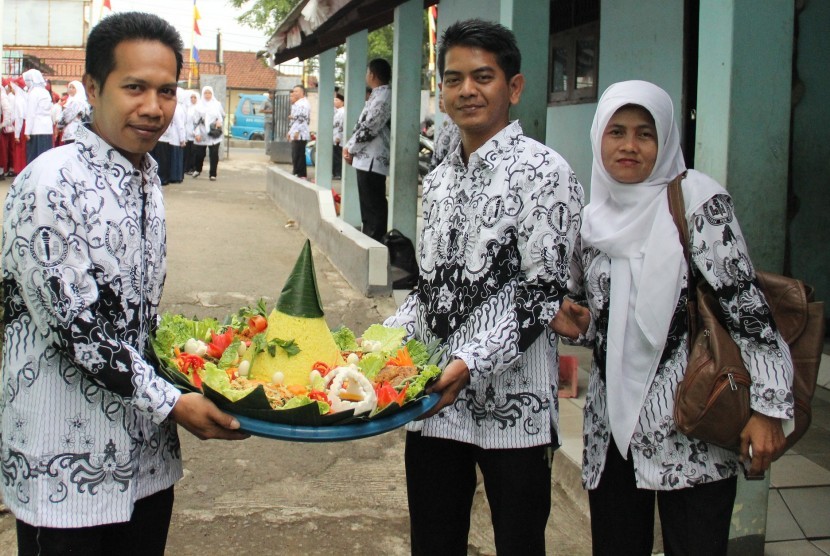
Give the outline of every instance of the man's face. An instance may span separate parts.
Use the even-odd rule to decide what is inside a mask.
[[[289,95],[290,100],[292,104],[296,102],[301,98],[304,96],[303,93],[302,89],[298,87],[294,87],[291,91]]]
[[[115,66],[102,86],[88,75],[84,75],[84,82],[88,95],[88,99],[94,110],[92,128],[103,140],[123,154],[134,166],[138,166],[143,155],[152,149],[171,121],[176,105],[176,59],[173,51],[159,41],[141,40],[130,40],[119,43],[114,50]]]
[[[343,100],[339,99],[340,98],[335,97],[334,102],[334,107],[338,109],[344,106],[344,104]]]
[[[497,133],[509,123],[509,107],[519,101],[524,83],[522,74],[517,74],[508,82],[503,71],[499,66],[495,54],[477,47],[455,46],[446,51],[445,66],[441,91],[446,112],[457,125],[463,133],[477,137],[485,141]]]

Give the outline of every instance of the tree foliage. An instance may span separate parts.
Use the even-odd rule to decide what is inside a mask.
[[[238,8],[242,7],[246,9],[237,19],[241,24],[273,34],[279,24],[301,0],[227,0],[231,5]]]

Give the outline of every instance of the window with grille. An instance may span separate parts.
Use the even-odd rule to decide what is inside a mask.
[[[599,8],[600,0],[551,0],[550,18],[549,91],[549,104],[570,104],[584,102],[595,102],[597,98],[599,27]]]

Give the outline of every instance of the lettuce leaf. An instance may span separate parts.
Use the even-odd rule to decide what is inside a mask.
[[[362,335],[362,340],[369,340],[381,343],[381,351],[388,354],[395,352],[403,345],[403,340],[406,335],[406,330],[402,327],[393,328],[384,326],[379,324],[373,324]]]
[[[427,346],[421,342],[415,339],[410,339],[405,346],[414,364],[419,367],[427,364],[429,357],[429,351]]]
[[[204,383],[214,390],[220,393],[232,402],[236,402],[251,393],[257,387],[255,386],[240,390],[231,388],[230,380],[226,372],[210,362],[207,362],[204,367],[199,373]]]
[[[340,351],[357,351],[358,347],[354,333],[348,328],[344,326],[341,326],[332,332],[332,336],[337,346]]]
[[[324,402],[317,401],[313,400],[307,396],[296,396],[287,400],[281,410],[293,409],[302,406],[308,405],[312,403],[317,403],[321,415],[324,415],[328,413],[330,409],[330,405]]]
[[[357,365],[359,370],[370,380],[374,380],[375,377],[385,365],[388,358],[387,356],[381,353],[368,353],[363,355]]]
[[[174,347],[181,347],[188,339],[193,338],[204,341],[210,342],[210,330],[219,330],[220,326],[218,321],[211,318],[200,320],[189,319],[177,314],[165,313],[161,316],[152,340],[152,344],[157,356],[172,365],[176,365],[172,362]]]
[[[440,376],[442,372],[440,368],[434,365],[427,365],[419,374],[403,381],[402,384],[408,385],[404,401],[404,403],[411,401],[422,394],[427,384],[432,380]]]

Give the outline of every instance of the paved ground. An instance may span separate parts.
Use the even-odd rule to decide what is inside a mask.
[[[167,553],[179,556],[224,554],[347,555],[408,555],[408,520],[403,465],[403,430],[398,430],[376,437],[346,443],[304,444],[254,438],[241,442],[200,441],[182,432],[185,476],[178,486]],[[221,317],[263,296],[272,306],[306,239],[266,196],[264,173],[268,161],[262,152],[235,148],[228,159],[220,162],[218,182],[210,182],[204,176],[165,188],[168,225],[169,272],[162,308],[189,315]],[[316,251],[315,262],[323,304],[330,327],[343,323],[358,332],[390,314],[396,306],[392,298],[370,299],[355,292],[323,255]],[[552,515],[548,529],[548,554],[589,555],[588,520],[559,487],[554,487]],[[494,554],[490,524],[481,488],[476,501],[469,550],[470,555]],[[0,556],[16,554],[13,518],[4,510],[0,517]],[[0,183],[0,197],[5,198],[9,180]]]

